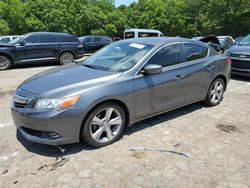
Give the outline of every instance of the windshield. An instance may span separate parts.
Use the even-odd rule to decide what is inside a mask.
[[[13,40],[8,43],[10,44],[15,44],[19,42],[19,41],[25,37],[25,35],[21,35],[23,36],[18,37]]]
[[[150,50],[154,47],[153,45],[143,44],[130,42],[126,42],[122,41],[124,42],[113,43],[105,47],[85,60],[83,61],[82,65],[92,68],[100,70],[108,71],[113,72],[123,72],[130,69],[131,68]]]
[[[248,36],[242,40],[239,44],[240,45],[245,45],[250,46],[250,35]]]

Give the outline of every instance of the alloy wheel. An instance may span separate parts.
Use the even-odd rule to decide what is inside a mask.
[[[91,136],[96,142],[101,143],[105,143],[110,141],[114,139],[119,133],[122,127],[123,121],[122,122],[122,117],[119,111],[114,108],[110,107],[108,107],[103,109],[102,109],[93,116],[90,127],[90,132]]]
[[[10,64],[10,60],[6,57],[4,56],[0,56],[0,69],[3,70],[7,69],[8,68]]]
[[[70,64],[74,62],[74,58],[73,54],[70,53],[70,52],[66,52],[61,55],[60,60],[61,64],[65,65],[66,64]]]
[[[213,104],[215,104],[222,100],[223,97],[224,87],[223,83],[219,80],[218,80],[213,84],[210,94],[210,99]]]

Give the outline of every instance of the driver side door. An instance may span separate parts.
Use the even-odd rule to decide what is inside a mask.
[[[165,46],[156,52],[147,62],[144,67],[150,64],[155,64],[162,65],[163,68],[161,73],[155,74],[147,75],[140,73],[134,77],[135,103],[135,115],[136,119],[142,119],[147,116],[162,112],[172,108],[178,107],[184,103],[185,91],[185,86],[184,88],[185,80],[185,69],[181,66],[180,66],[183,61],[182,53],[183,49],[181,44],[172,44]]]

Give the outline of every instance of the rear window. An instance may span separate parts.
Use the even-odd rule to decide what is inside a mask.
[[[125,39],[134,38],[135,37],[135,33],[133,32],[125,32]]]
[[[78,42],[78,41],[77,37],[68,35],[59,35],[58,37],[58,41],[61,42]]]
[[[205,58],[208,54],[208,48],[204,46],[196,44],[190,44],[186,43],[188,44],[184,44],[185,54],[186,61],[192,61],[198,59]]]
[[[158,37],[158,33],[148,32],[139,32],[138,35],[138,37]]]
[[[57,42],[56,37],[55,35],[41,35],[40,38],[40,43],[52,43]]]

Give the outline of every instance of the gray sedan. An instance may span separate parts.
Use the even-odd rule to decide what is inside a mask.
[[[216,52],[204,43],[192,40],[179,38],[140,38],[121,41],[110,44],[82,62],[73,65],[69,65],[47,71],[34,76],[27,80],[18,87],[14,95],[11,106],[14,123],[25,138],[31,141],[45,144],[58,145],[78,142],[82,139],[92,146],[98,147],[105,146],[114,142],[121,138],[125,127],[147,118],[199,101],[203,101],[210,106],[214,106],[220,103],[223,98],[223,94],[226,89],[230,76],[231,60],[225,55]]]

